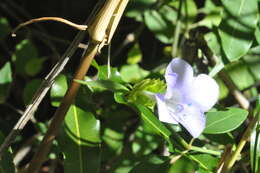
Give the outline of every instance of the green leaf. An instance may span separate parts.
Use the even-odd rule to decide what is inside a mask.
[[[248,67],[255,78],[255,80],[260,81],[260,75],[259,71],[260,67],[260,60],[259,56],[245,56],[244,58],[246,63],[248,66]]]
[[[180,18],[183,23],[191,23],[189,24],[193,23],[196,18],[198,13],[197,11],[197,7],[194,1],[195,0],[190,0],[186,1],[182,1],[181,16]],[[174,9],[179,9],[179,5],[181,1],[170,1],[169,7],[170,6]],[[168,20],[172,21],[176,21],[176,19],[175,18],[171,18]]]
[[[128,53],[127,63],[130,64],[135,64],[139,63],[142,59],[142,54],[140,49],[139,44],[136,43],[130,50]]]
[[[254,34],[257,23],[258,17],[258,8],[257,10],[258,5],[256,0],[222,0],[223,5],[225,10],[224,13],[223,18],[220,24],[219,28],[219,32],[223,49],[229,61],[233,61],[237,60],[247,53],[251,45],[254,38]]]
[[[165,19],[163,15],[156,10],[147,10],[149,11],[145,11],[144,16],[145,23],[148,28],[155,34],[156,38],[157,38],[162,42],[168,44],[173,42],[174,28],[175,28],[172,22]]]
[[[155,2],[156,4],[156,0],[130,0],[126,10],[126,16],[131,17],[136,19],[134,20],[141,21],[142,21],[142,16],[145,10],[149,9]]]
[[[37,90],[41,84],[41,80],[39,79],[35,79],[27,83],[24,89],[23,94],[23,98],[25,105],[29,104],[29,103]]]
[[[135,106],[138,110],[140,114],[143,121],[144,121],[152,127],[157,133],[161,135],[167,140],[168,140],[171,134],[171,133],[159,120],[148,108],[144,106],[139,104],[135,104]]]
[[[220,71],[224,68],[223,57],[223,52],[220,45],[221,45],[218,34],[215,27],[214,27],[212,32],[210,32],[204,36],[205,41],[207,42],[207,46],[208,46],[215,56],[220,57],[215,60],[217,61],[215,66],[212,69],[209,74],[209,75],[213,77],[214,76]]]
[[[191,155],[190,157],[198,163],[199,163],[200,168],[199,168],[198,172],[201,173],[205,173],[214,172],[215,168],[217,167],[218,161],[219,159],[210,155],[206,154],[197,154],[195,155]]]
[[[51,89],[50,93],[51,97],[51,102],[52,106],[58,107],[60,103],[61,100],[65,94],[67,90],[68,86],[67,82],[66,77],[65,75],[59,75],[52,86]]]
[[[106,65],[102,65],[104,66],[99,66],[98,71],[98,80],[110,80],[116,82],[123,83],[123,80],[120,73],[119,73],[117,68],[111,67],[110,68],[110,76],[108,76],[108,66]]]
[[[6,150],[2,156],[2,159],[0,161],[0,173],[15,173],[15,169],[13,161],[12,155],[10,151],[10,149],[7,150],[7,152]],[[0,131],[0,143],[2,144],[5,138],[3,134]]]
[[[1,16],[0,21],[0,40],[2,40],[10,33],[11,29],[8,22],[6,18],[2,18]]]
[[[99,137],[100,129],[100,122],[96,119],[92,113],[85,111],[74,105],[72,105],[67,113],[61,135],[59,138],[60,147],[64,153],[64,167],[65,173],[77,172],[78,173],[98,173],[100,165],[100,135]]]
[[[248,113],[247,111],[239,108],[231,108],[231,107],[227,109],[229,110],[224,111],[208,112],[206,115],[207,122],[206,123],[206,128],[205,128],[203,133],[215,134],[224,133],[231,131],[235,129],[240,126],[247,117]]]
[[[11,66],[9,62],[7,62],[0,70],[0,104],[5,102],[5,100],[8,96],[9,95],[10,85],[12,81],[12,75]]]
[[[172,165],[168,173],[178,173],[176,172],[183,173],[188,173],[195,172],[197,169],[198,165],[196,164],[191,160],[185,157],[182,157],[179,159],[174,163]]]
[[[255,81],[251,73],[248,69],[248,68],[247,64],[243,61],[238,61],[226,66],[228,73],[232,80],[239,89],[242,90],[249,87],[255,83]]]
[[[258,44],[260,44],[260,28],[258,26],[255,31],[255,37],[257,41]]]
[[[257,173],[257,169],[259,165],[258,165],[260,158],[260,126],[258,122],[257,124],[254,128],[251,135],[250,140],[250,156],[251,168],[253,172],[253,173]]]
[[[136,130],[134,140],[133,138],[132,149],[134,154],[139,155],[145,155],[149,154],[158,147],[160,143],[160,139],[158,138],[159,137],[150,133],[148,133],[144,130],[142,126],[138,126],[140,127]]]
[[[114,82],[110,80],[101,80],[91,81],[87,81],[75,80],[78,82],[84,85],[86,85],[92,88],[96,88],[105,90],[116,91],[126,92],[130,90],[129,89],[123,85],[119,83]]]
[[[41,72],[43,65],[44,61],[45,63],[46,58],[39,58],[35,57],[37,58],[30,58],[26,63],[24,68],[25,68],[26,75],[27,73],[30,76],[34,76],[38,74],[40,72]]]
[[[38,66],[33,67],[30,65],[27,64],[30,63],[34,64],[34,62],[29,62],[33,60],[31,59],[38,58],[38,54],[37,50],[33,44],[28,40],[23,40],[18,44],[16,45],[16,49],[15,53],[12,57],[12,59],[15,63],[16,71],[21,75],[28,75],[28,71],[33,71],[36,70],[36,72],[39,68],[39,64],[36,65]],[[32,67],[32,69],[27,69],[30,67]],[[29,73],[30,76],[30,72]],[[33,72],[32,73],[33,75]]]
[[[221,20],[221,13],[222,9],[221,7],[214,4],[215,3],[211,1],[213,0],[206,0],[205,3],[205,5],[203,9],[200,9],[200,11],[202,11],[207,15],[200,21],[199,22],[199,26],[205,26],[211,28],[215,25],[216,26],[218,26]]]
[[[155,103],[154,99],[153,97],[154,93],[161,93],[165,91],[166,86],[164,82],[159,79],[145,79],[135,84],[131,91],[127,94],[126,98],[128,101],[129,102],[141,104],[149,107],[153,107]]]
[[[129,173],[141,173],[145,172],[150,173],[188,173],[195,172],[197,168],[196,164],[192,161],[189,159],[185,157],[181,157],[173,163],[169,163],[171,162],[169,158],[160,156],[149,155],[145,157],[144,157],[141,162],[136,165]]]
[[[136,64],[132,64],[134,65],[126,65],[122,66],[121,70],[120,71],[122,78],[125,82],[134,82],[132,83],[139,81],[143,79],[147,76],[148,76],[149,73],[150,72],[143,69]]]
[[[164,173],[168,173],[170,166],[169,161],[167,161],[168,160],[170,160],[166,157],[159,157],[154,155],[150,155],[142,159],[142,161],[133,168],[129,173],[145,173],[143,172],[152,173],[157,173],[161,172]],[[166,162],[165,161],[166,159]]]

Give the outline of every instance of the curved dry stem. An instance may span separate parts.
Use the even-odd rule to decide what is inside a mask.
[[[87,25],[82,25],[76,24],[68,20],[58,17],[42,17],[33,19],[30,20],[20,24],[13,30],[11,35],[13,36],[11,37],[15,37],[16,35],[15,33],[21,28],[27,25],[38,22],[47,21],[54,21],[63,23],[79,30],[85,30],[87,29]]]

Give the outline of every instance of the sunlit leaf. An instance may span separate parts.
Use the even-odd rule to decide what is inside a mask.
[[[98,71],[98,80],[110,80],[116,82],[123,83],[123,81],[120,73],[117,68],[113,67],[110,67],[110,74],[109,76],[108,71],[109,69],[107,65],[102,65],[104,66],[99,66]]]
[[[135,64],[139,63],[142,59],[142,56],[141,51],[139,45],[140,44],[135,44],[128,53],[127,63],[130,64]]]
[[[223,18],[220,24],[219,28],[219,32],[221,40],[222,45],[221,45],[229,61],[233,61],[237,60],[247,53],[251,45],[254,38],[254,34],[258,18],[258,8],[257,10],[258,5],[256,0],[222,0],[224,8]]]
[[[99,80],[91,81],[87,81],[75,80],[78,82],[84,85],[86,85],[92,88],[96,88],[106,90],[115,91],[119,91],[124,92],[128,91],[128,88],[121,84],[116,82],[114,82],[110,80]]]
[[[162,135],[165,139],[169,139],[169,137],[171,133],[159,120],[148,108],[144,106],[139,104],[135,104],[135,105],[138,110],[140,114],[142,119],[152,127],[158,134]]]
[[[61,100],[65,94],[67,90],[68,87],[66,77],[65,75],[59,75],[52,86],[51,89],[50,96],[51,94],[51,104],[56,107],[58,107]]]
[[[150,11],[145,11],[144,15],[145,23],[147,26],[155,35],[161,42],[166,43],[171,43],[173,42],[174,28],[175,28],[172,22],[165,19],[162,14],[155,10],[148,10]]]
[[[233,130],[240,126],[247,117],[248,113],[247,111],[239,108],[229,108],[225,111],[220,111],[208,112],[206,115],[207,122],[206,123],[206,127],[203,132],[205,133],[214,134],[225,133]]]
[[[150,72],[143,69],[136,64],[132,64],[134,65],[126,65],[122,66],[121,70],[120,71],[122,78],[125,82],[135,82],[139,81],[147,76],[148,76],[149,73]]]
[[[85,111],[78,107],[72,105],[69,110],[66,116],[64,126],[62,130],[62,133],[59,139],[61,148],[63,152],[64,156],[64,167],[65,173],[77,172],[80,173],[90,173],[88,172],[98,173],[100,165],[100,138],[99,134],[100,128],[100,122],[96,119],[92,113]]]
[[[6,101],[4,100],[8,97],[9,93],[10,85],[12,81],[12,73],[11,66],[9,62],[7,62],[0,70],[0,103],[2,103]]]
[[[198,164],[199,162],[199,168],[198,172],[201,173],[205,173],[214,172],[215,169],[217,165],[219,159],[210,155],[206,154],[195,154],[197,155],[192,155],[191,157],[194,161],[195,159]]]

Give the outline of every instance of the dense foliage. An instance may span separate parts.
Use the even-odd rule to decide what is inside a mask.
[[[246,172],[258,173],[260,169],[259,115],[260,107],[260,49],[259,0],[130,0],[122,19],[110,45],[103,48],[93,61],[87,75],[84,80],[76,81],[82,84],[75,100],[68,111],[63,124],[46,160],[41,168],[41,172],[90,173],[184,173],[196,172],[201,173],[220,172],[226,169],[230,172]],[[17,37],[12,38],[10,34],[13,28],[25,21],[33,18],[45,16],[56,16],[65,18],[77,23],[83,23],[98,2],[93,0],[61,1],[1,0],[0,6],[0,143],[3,142],[29,103],[37,89],[76,35],[77,31],[59,23],[48,22],[33,24],[23,28],[17,32]],[[167,65],[176,57],[182,58],[191,65],[196,76],[202,73],[207,74],[216,80],[220,89],[219,99],[216,105],[206,113],[206,128],[198,138],[193,139],[189,132],[179,124],[161,122],[158,117],[158,109],[154,95],[165,93],[167,87],[164,76]],[[72,77],[85,50],[78,48],[43,100],[32,118],[2,157],[0,161],[0,173],[23,172],[28,165],[46,132],[54,113],[71,82]],[[89,38],[87,34],[82,47],[87,44]]]

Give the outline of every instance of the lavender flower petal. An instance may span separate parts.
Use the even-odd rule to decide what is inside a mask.
[[[179,123],[170,115],[166,105],[165,103],[164,96],[160,94],[156,94],[155,96],[157,103],[159,118],[160,121],[168,123],[177,124]]]
[[[185,61],[179,58],[174,58],[167,67],[166,69],[165,76],[167,84],[167,86],[169,85],[168,81],[171,79],[169,79],[172,74],[177,74],[177,79],[174,87],[185,90],[190,87],[194,78],[193,75],[193,70],[191,66]]]
[[[192,89],[189,93],[189,100],[197,104],[203,112],[207,111],[212,108],[217,101],[219,94],[219,87],[215,80],[209,76],[204,74],[200,74],[200,75],[196,77],[192,85]]]
[[[184,107],[183,111],[178,113],[177,115],[178,117],[178,122],[184,127],[185,127],[188,132],[195,138],[197,138],[203,131],[205,127],[206,123],[205,115],[194,105],[184,105]]]

